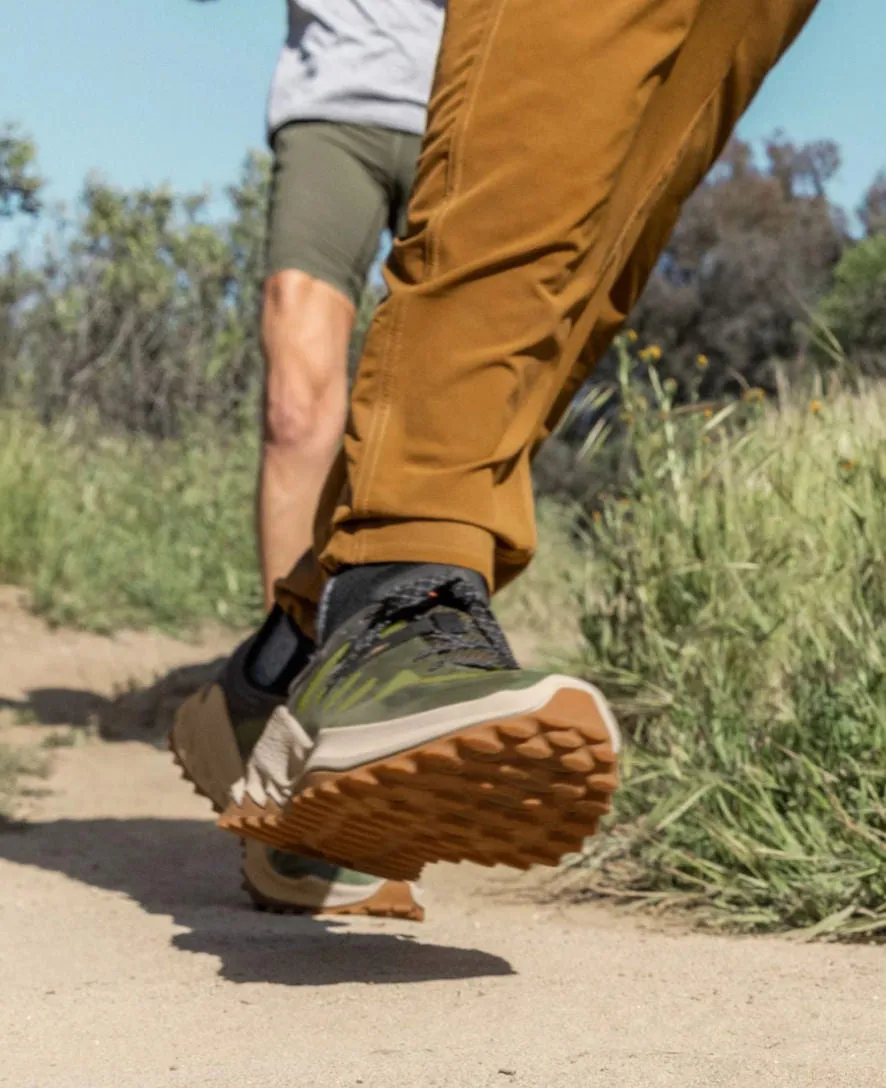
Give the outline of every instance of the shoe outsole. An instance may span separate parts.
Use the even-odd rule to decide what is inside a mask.
[[[240,804],[231,802],[219,819],[220,828],[301,854],[321,856],[336,863],[394,881],[417,880],[424,863],[469,861],[488,866],[503,864],[522,870],[537,864],[557,866],[563,856],[580,850],[585,839],[596,832],[600,817],[608,813],[618,781],[615,740],[597,701],[588,691],[561,688],[540,710],[471,726],[399,754],[343,772],[310,774],[302,790],[283,807],[269,801],[261,805],[247,795]]]
[[[255,910],[283,915],[368,916],[423,922],[425,918],[425,910],[415,899],[408,883],[400,881],[389,881],[368,898],[357,903],[336,907],[310,908],[268,895],[261,891],[252,878],[248,866],[244,847],[241,863],[241,887],[248,895]],[[195,794],[207,800],[216,814],[222,813],[221,807],[201,785],[188,766],[188,757],[179,749],[176,739],[176,729],[174,724],[167,737],[168,748],[183,780],[190,784]]]

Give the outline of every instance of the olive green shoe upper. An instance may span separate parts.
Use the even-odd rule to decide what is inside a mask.
[[[346,772],[436,740],[475,724],[531,713],[552,699],[560,687],[586,688],[581,682],[519,667],[489,607],[484,587],[462,569],[427,565],[380,585],[376,598],[349,617],[340,618],[291,689],[287,705],[275,711],[247,763],[244,776],[230,792],[235,809],[248,798],[257,805],[285,805],[313,772]]]
[[[415,879],[427,862],[471,860],[524,867],[539,862],[554,864],[595,832],[617,782],[618,727],[600,692],[582,680],[552,673],[520,669],[489,607],[487,596],[470,572],[430,564],[383,572],[352,567],[326,622],[321,602],[321,647],[291,690],[289,701],[272,715],[219,824],[237,834],[399,882]]]
[[[406,582],[378,604],[369,606],[341,625],[317,654],[290,694],[288,709],[308,735],[316,737],[321,730],[378,723],[477,700],[504,690],[518,690],[531,687],[547,674],[520,669],[484,598],[469,581],[456,576],[445,582],[418,579]]]

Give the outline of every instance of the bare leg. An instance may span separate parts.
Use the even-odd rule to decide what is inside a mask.
[[[266,364],[263,439],[258,492],[258,532],[262,581],[266,608],[274,604],[273,582],[286,575],[311,544],[314,516],[322,486],[341,442],[347,406],[347,351],[355,314],[351,301],[331,285],[293,269],[273,273],[265,283],[262,318],[262,338]]]

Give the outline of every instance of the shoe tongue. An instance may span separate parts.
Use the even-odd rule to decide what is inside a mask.
[[[435,585],[442,585],[456,577],[466,581],[488,602],[489,594],[485,581],[479,573],[465,568],[440,564],[397,563],[359,565],[345,569],[328,582],[320,603],[317,625],[320,643],[325,642],[338,627],[356,613],[369,606],[380,603],[401,589],[420,581],[428,584],[430,593]]]

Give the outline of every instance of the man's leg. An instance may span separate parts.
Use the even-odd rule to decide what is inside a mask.
[[[528,0],[454,0],[450,5],[408,226],[384,273],[391,291],[370,328],[353,398],[345,452],[329,477],[316,527],[314,551],[328,570],[359,563],[419,559],[465,564],[496,590],[524,569],[534,551],[535,533],[529,463],[631,310],[676,222],[683,203],[709,169],[767,74],[813,12],[817,0],[607,0],[591,7],[567,0],[542,8]],[[309,556],[280,584],[280,604],[310,626],[324,578],[316,558]]]
[[[754,93],[815,6],[815,0],[607,0],[591,5],[569,0],[539,6],[530,0],[455,0],[450,6],[406,237],[395,247],[386,272],[390,292],[370,330],[353,398],[346,442],[348,483],[331,528],[319,540],[326,568],[391,560],[460,563],[480,572],[494,589],[526,565],[535,543],[529,464],[531,451],[571,373],[586,373],[606,348],[639,293],[687,197],[707,172]]]
[[[347,353],[357,304],[388,213],[387,173],[396,135],[353,127],[299,122],[279,130],[274,139],[274,173],[269,221],[268,268],[262,307],[262,340],[266,363],[262,453],[258,494],[258,537],[266,608],[273,606],[275,581],[290,571],[298,558],[311,546],[313,520],[321,488],[341,443],[347,404]]]
[[[316,610],[325,579],[314,549],[310,547],[287,573],[287,577],[276,586],[276,600],[312,638],[315,633]],[[407,223],[407,204],[414,185],[417,161],[420,149],[420,136],[399,132],[393,137],[391,145],[389,227],[394,238],[400,238],[405,234]],[[333,464],[320,495],[317,509],[316,524],[325,535],[331,522],[335,508],[346,481],[344,457],[340,454]]]
[[[307,754],[284,765],[285,729],[268,730],[223,825],[245,834],[277,834],[392,875],[414,873],[425,860],[469,858],[518,864],[556,859],[592,832],[614,789],[618,733],[599,693],[577,680],[518,669],[488,609],[484,590],[502,585],[527,565],[535,543],[529,458],[564,403],[563,393],[600,357],[642,288],[684,201],[705,174],[763,79],[812,11],[815,0],[606,0],[591,6],[572,0],[452,0],[406,236],[395,248],[387,271],[391,294],[372,325],[353,396],[346,443],[346,483],[329,525],[319,524],[318,552],[332,578],[321,601],[318,625],[321,647],[290,700],[284,723]],[[311,598],[293,579],[282,588],[307,606]],[[299,791],[281,813],[272,810],[295,786]]]
[[[392,203],[400,138],[394,132],[340,125],[298,124],[280,132],[275,142],[275,179],[270,221],[269,276],[266,284],[263,329],[268,366],[261,500],[263,567],[269,596],[275,573],[284,573],[307,545],[318,493],[340,441],[344,422],[347,347],[354,309]],[[275,606],[258,632],[237,648],[216,680],[185,701],[176,716],[169,743],[185,775],[219,808],[226,804],[229,786],[243,774],[243,765],[267,721],[286,700],[288,688],[306,664],[313,648],[311,633]],[[252,845],[244,851],[243,883],[256,905],[276,910],[391,915],[419,920],[423,913],[416,889],[287,852]]]
[[[347,393],[346,358],[355,312],[353,303],[339,289],[296,269],[284,269],[270,274],[265,283],[262,310],[262,340],[266,364],[266,377],[257,518],[262,582],[266,609],[274,604],[274,582],[290,571],[296,559],[310,547],[314,513],[322,486],[341,441],[345,421]]]

